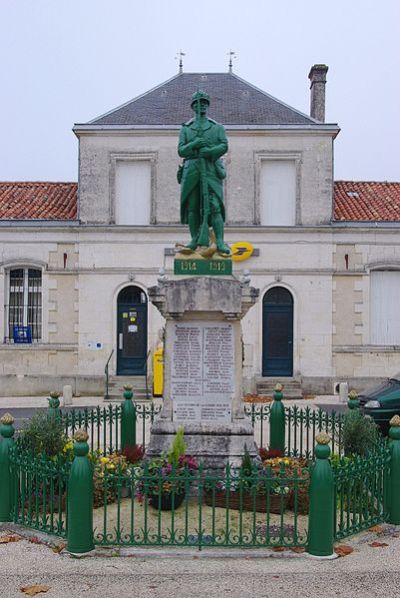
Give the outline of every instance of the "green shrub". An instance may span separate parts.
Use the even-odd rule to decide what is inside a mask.
[[[171,465],[178,466],[179,461],[179,457],[185,456],[186,452],[186,446],[184,440],[184,428],[180,427],[177,431],[173,441],[167,455],[168,461]]]
[[[21,432],[19,437],[21,442],[26,449],[30,450],[37,455],[44,454],[51,457],[63,452],[66,441],[62,423],[60,419],[54,416],[50,416],[48,412],[38,412],[30,418]]]
[[[244,476],[251,476],[251,475],[256,469],[252,459],[247,448],[247,447],[246,443],[244,449],[244,454],[242,458],[241,465],[240,470],[241,468],[241,474]]]
[[[345,414],[343,429],[343,438],[344,452],[346,456],[355,455],[359,455],[364,456],[371,450],[378,440],[380,433],[378,427],[370,417],[362,415],[358,409],[354,409]]]

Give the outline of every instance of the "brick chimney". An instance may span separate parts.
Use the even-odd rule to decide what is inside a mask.
[[[310,89],[311,89],[310,100],[310,116],[315,119],[321,122],[325,122],[325,96],[326,74],[328,70],[328,66],[321,64],[317,64],[312,66],[308,76],[311,82]]]

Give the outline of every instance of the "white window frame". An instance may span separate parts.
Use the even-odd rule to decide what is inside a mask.
[[[130,162],[145,161],[150,162],[150,220],[149,225],[156,224],[156,208],[155,204],[156,190],[156,166],[158,154],[157,152],[150,152],[146,153],[136,152],[131,152],[127,153],[110,153],[110,160],[111,164],[110,169],[110,224],[116,224],[116,180],[117,162]]]
[[[292,227],[301,224],[301,195],[300,191],[301,187],[301,174],[302,152],[293,152],[261,151],[254,152],[255,176],[255,193],[254,216],[254,221],[256,225],[269,226],[275,226]],[[267,160],[272,161],[289,161],[295,163],[295,220],[293,225],[284,224],[280,225],[267,225],[261,224],[261,174],[262,162]]]
[[[10,325],[9,319],[10,315],[10,304],[11,282],[11,272],[15,270],[23,270],[23,305],[22,326],[28,326],[28,306],[29,284],[29,270],[36,270],[40,272],[40,295],[41,301],[38,307],[38,312],[40,315],[40,325],[39,330],[40,332],[37,339],[32,338],[32,343],[43,343],[44,328],[43,323],[43,306],[44,300],[43,277],[43,267],[36,264],[25,265],[27,264],[15,264],[8,266],[5,272],[5,278],[6,282],[4,296],[4,312],[5,316],[4,323],[4,330],[3,339],[6,344],[14,344],[13,337],[9,337]]]

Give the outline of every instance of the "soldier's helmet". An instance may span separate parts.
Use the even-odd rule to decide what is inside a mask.
[[[191,108],[197,101],[203,100],[207,101],[208,104],[210,104],[210,100],[209,95],[205,92],[201,90],[197,90],[192,96]]]

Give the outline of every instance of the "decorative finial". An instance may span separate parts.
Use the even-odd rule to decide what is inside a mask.
[[[183,72],[183,58],[185,55],[185,53],[180,49],[178,53],[176,54],[175,59],[179,59],[179,74],[182,74]]]
[[[237,57],[235,52],[231,50],[228,52],[229,58],[229,73],[232,73],[233,61],[233,59],[236,59]]]
[[[160,284],[164,284],[168,279],[168,277],[166,274],[165,268],[161,267],[159,270],[159,274],[157,278],[157,279]]]
[[[246,269],[245,269],[239,279],[241,284],[247,286],[249,286],[251,278],[250,274],[250,270]]]
[[[327,445],[329,444],[331,439],[329,435],[325,432],[320,432],[316,437],[315,439],[317,443],[323,445]]]
[[[73,439],[77,442],[85,442],[88,440],[89,436],[85,429],[83,429],[81,428],[76,431],[73,437]]]
[[[391,427],[400,427],[400,416],[398,415],[396,415],[391,418],[390,422],[389,422]]]
[[[5,413],[0,419],[0,422],[4,425],[12,425],[14,422],[15,421],[13,416],[9,413]]]

